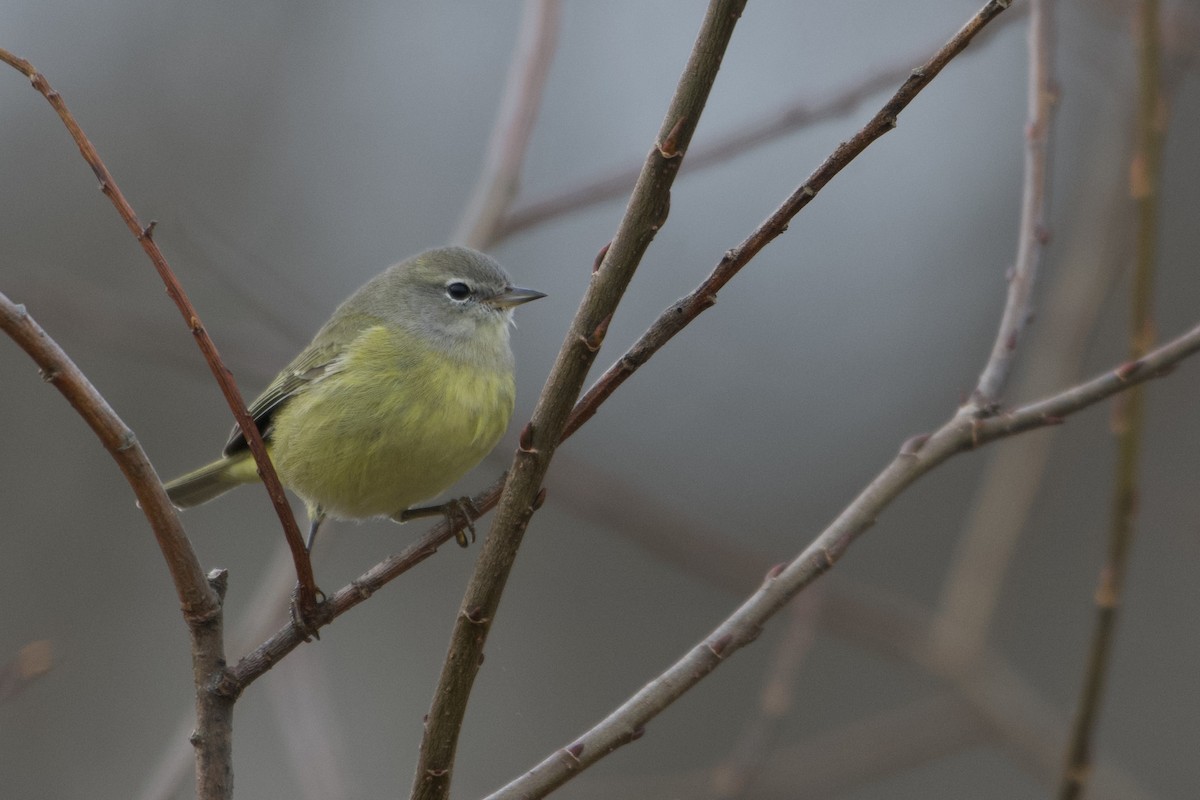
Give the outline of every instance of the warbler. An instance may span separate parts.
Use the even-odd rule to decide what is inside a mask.
[[[442,493],[493,449],[509,425],[515,398],[514,364],[509,335],[514,307],[546,295],[514,286],[505,271],[490,257],[462,246],[429,250],[386,269],[343,302],[310,343],[249,406],[281,481],[305,502],[310,519],[309,550],[326,518],[357,519],[386,516],[400,522],[427,514],[448,513],[453,503],[414,509],[414,504]],[[261,480],[241,429],[235,427],[219,460],[165,484],[170,500],[182,509],[204,503],[237,486]]]

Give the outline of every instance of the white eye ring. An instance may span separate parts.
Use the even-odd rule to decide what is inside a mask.
[[[462,302],[470,298],[473,293],[470,286],[464,282],[460,281],[451,281],[446,286],[446,296],[453,301],[458,302]]]

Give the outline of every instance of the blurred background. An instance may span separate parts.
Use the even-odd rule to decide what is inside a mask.
[[[493,629],[459,749],[454,795],[476,797],[500,786],[579,734],[680,656],[749,595],[772,564],[794,557],[915,434],[936,428],[971,390],[990,349],[1016,247],[1025,125],[1026,21],[1019,2],[903,112],[899,125],[836,178],[695,324],[644,367],[558,455]],[[143,220],[157,220],[156,236],[248,398],[257,393],[348,293],[392,261],[453,238],[481,169],[522,17],[519,3],[198,3],[175,0],[6,0],[0,7],[0,45],[32,61],[62,94]],[[744,650],[649,726],[646,735],[560,790],[561,797],[1013,798],[1050,795],[1083,673],[1109,519],[1114,452],[1108,403],[1060,426],[955,458],[905,493],[834,569]],[[0,348],[0,501],[4,522],[0,664],[35,642],[50,642],[50,672],[0,703],[0,797],[190,797],[191,672],[187,636],[161,556],[122,476],[85,426],[12,343]],[[167,479],[217,455],[232,421],[188,332],[53,112],[21,75],[0,72],[0,291],[26,307],[103,392]],[[247,690],[236,709],[235,772],[239,797],[381,797],[407,793],[423,724],[461,595],[479,550],[448,547],[345,616]],[[1133,214],[1127,184],[1136,86],[1130,3],[1063,1],[1059,7],[1051,233],[1033,322],[1006,400],[1028,401],[1121,361],[1125,350]],[[1190,362],[1149,388],[1137,537],[1099,736],[1095,797],[1190,797],[1200,783],[1199,658],[1200,370]],[[653,141],[704,11],[701,2],[564,2],[558,43],[516,207],[639,164]],[[800,103],[816,104],[923,61],[978,9],[979,2],[829,3],[753,0],[738,27],[692,149],[698,149]],[[647,253],[596,362],[601,371],[875,112],[890,90],[702,170],[682,168],[668,223]],[[550,295],[518,315],[518,409],[503,445],[457,489],[475,492],[503,470],[580,299],[596,251],[613,236],[624,195],[543,221],[489,247],[519,283]],[[1163,339],[1195,325],[1200,84],[1191,66],[1197,5],[1164,3],[1169,106],[1155,319]],[[282,538],[264,491],[248,487],[182,516],[203,566],[228,568],[229,659],[237,659],[286,620],[273,580]],[[314,561],[327,593],[415,539],[423,523],[331,526]],[[967,669],[945,654],[973,638],[986,644]]]

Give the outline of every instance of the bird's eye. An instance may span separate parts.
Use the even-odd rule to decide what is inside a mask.
[[[458,281],[447,284],[446,289],[446,294],[449,299],[456,301],[463,301],[467,299],[471,296],[472,292],[469,286],[465,283]]]

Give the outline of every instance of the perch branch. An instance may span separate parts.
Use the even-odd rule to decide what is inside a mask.
[[[22,348],[40,368],[43,379],[55,386],[88,425],[118,465],[137,498],[137,503],[150,525],[169,569],[191,638],[196,701],[196,732],[193,736],[196,760],[197,796],[203,800],[225,800],[232,796],[232,701],[210,690],[225,668],[220,581],[205,576],[171,504],[149,460],[136,437],[67,355],[29,315],[25,309],[0,293],[0,328]]]
[[[712,0],[655,144],[648,156],[617,232],[596,268],[529,423],[525,427],[494,518],[454,626],[449,649],[422,740],[412,794],[421,800],[439,800],[447,796],[461,724],[489,631],[525,529],[540,500],[542,481],[554,452],[563,435],[568,416],[604,338],[608,324],[641,259],[668,214],[670,190],[702,112],[745,0]]]
[[[152,263],[193,335],[251,450],[292,552],[300,587],[299,605],[304,616],[311,616],[317,605],[317,591],[310,561],[297,525],[256,425],[250,416],[232,375],[222,361],[215,345],[153,237],[154,222],[144,226],[121,191],[93,145],[67,107],[61,96],[31,63],[0,48],[0,59],[27,77],[34,88],[48,101],[68,130],[78,147],[82,156],[100,182],[100,189],[109,199]]]

